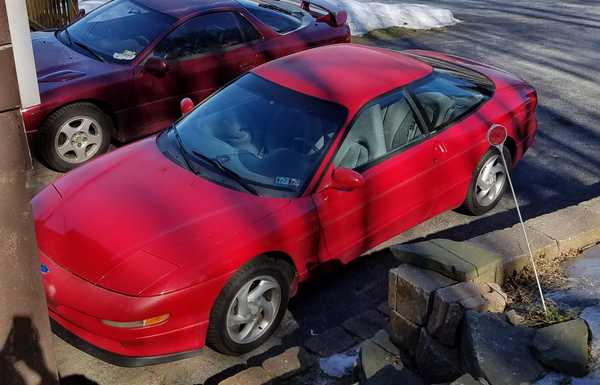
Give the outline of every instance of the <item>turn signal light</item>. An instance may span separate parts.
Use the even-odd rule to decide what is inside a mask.
[[[139,328],[159,325],[165,322],[170,318],[170,313],[161,315],[145,319],[140,321],[122,322],[113,321],[107,320],[101,320],[106,325],[119,328]]]

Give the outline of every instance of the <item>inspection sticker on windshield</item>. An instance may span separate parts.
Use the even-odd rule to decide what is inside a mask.
[[[129,61],[134,60],[137,54],[135,51],[127,50],[122,51],[124,52],[119,53],[115,53],[113,54],[113,58],[117,60],[125,60]]]
[[[281,176],[277,176],[276,178],[275,176],[275,185],[284,186],[288,186],[299,187],[300,185],[300,180],[296,178],[285,177]]]

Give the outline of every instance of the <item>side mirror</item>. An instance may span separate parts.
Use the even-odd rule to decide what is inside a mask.
[[[146,62],[144,66],[145,70],[149,72],[154,74],[161,75],[165,73],[169,70],[169,66],[167,62],[163,59],[158,58],[154,57],[150,57]]]
[[[180,103],[180,110],[183,117],[193,110],[194,106],[194,101],[193,103],[192,99],[185,97],[187,98],[182,99]]]
[[[85,16],[86,14],[86,10],[82,8],[83,9],[80,9],[76,17],[76,19],[79,19]]]
[[[332,176],[332,186],[333,188],[345,191],[349,191],[363,187],[365,183],[363,176],[359,173],[355,171],[348,168],[340,167],[333,170]]]
[[[333,13],[333,19],[334,24],[336,27],[340,27],[346,24],[348,19],[348,15],[347,11],[343,10],[340,10]]]

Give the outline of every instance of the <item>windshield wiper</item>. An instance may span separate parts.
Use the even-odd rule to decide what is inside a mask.
[[[82,48],[91,54],[96,58],[102,62],[105,63],[106,61],[102,56],[84,44],[80,42],[74,40],[70,38],[70,34],[69,37],[69,38],[72,43],[73,44],[77,45],[77,46]]]
[[[181,138],[175,125],[172,125],[171,128],[173,130],[180,152],[185,163],[188,169],[194,173],[195,175],[199,174],[197,170],[193,167],[192,167],[187,151],[184,146],[182,142]]]
[[[210,164],[217,169],[223,174],[229,177],[237,182],[241,186],[249,192],[255,195],[259,195],[256,189],[244,181],[242,177],[238,174],[232,170],[223,165],[218,159],[214,159],[207,156],[198,152],[199,151],[192,150],[193,154],[198,157]]]

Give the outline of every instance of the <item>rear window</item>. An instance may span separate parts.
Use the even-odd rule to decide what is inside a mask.
[[[304,18],[309,15],[300,8],[282,1],[272,2],[266,1],[240,0],[239,3],[255,17],[278,33],[288,33],[302,27]]]

